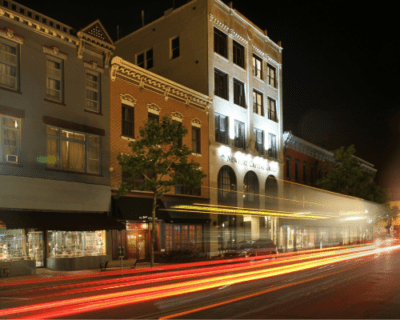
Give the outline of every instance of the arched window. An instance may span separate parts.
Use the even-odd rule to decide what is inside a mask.
[[[276,208],[276,206],[278,202],[277,198],[278,192],[278,186],[276,178],[272,176],[268,176],[265,185],[265,194],[266,198],[265,203],[266,209],[272,208]]]
[[[220,170],[218,174],[218,203],[221,204],[233,206],[237,205],[236,189],[237,190],[236,176],[232,168],[228,166],[223,166]]]
[[[250,171],[246,173],[244,180],[244,184],[243,188],[244,192],[244,206],[257,207],[259,207],[259,184],[257,176],[253,171]]]

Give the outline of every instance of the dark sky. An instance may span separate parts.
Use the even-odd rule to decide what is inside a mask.
[[[399,84],[400,38],[397,33],[397,10],[387,5],[367,5],[368,2],[336,0],[310,1],[278,0],[273,1],[259,0],[233,1],[233,7],[243,14],[262,29],[267,29],[269,37],[276,42],[281,40],[283,48],[283,88],[284,130],[290,130],[296,135],[329,150],[334,150],[342,146],[355,145],[356,155],[374,164],[378,171],[377,181],[383,184],[397,179],[394,174],[400,154],[399,133],[400,129]],[[173,6],[173,0],[166,1],[152,0],[140,1],[130,0],[99,1],[77,0],[39,1],[21,0],[20,3],[71,26],[78,30],[99,17],[112,37],[116,38],[116,28],[117,24],[124,35],[140,26],[141,10],[145,10],[146,22],[161,16],[164,11]],[[187,1],[175,0],[175,8]]]

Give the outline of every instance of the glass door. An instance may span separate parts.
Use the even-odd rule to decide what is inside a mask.
[[[36,267],[44,267],[44,241],[43,232],[41,231],[29,231],[27,235],[28,240],[27,238],[29,256],[34,259],[36,260]]]

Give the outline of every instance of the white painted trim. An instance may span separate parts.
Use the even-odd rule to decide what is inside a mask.
[[[60,51],[59,52],[59,48],[55,46],[48,47],[44,45],[43,48],[43,52],[54,56],[61,59],[66,60],[68,55]]]
[[[126,105],[128,105],[132,107],[134,107],[137,101],[137,100],[132,97],[131,95],[127,94],[120,94],[120,98],[122,103]]]
[[[147,103],[148,112],[154,114],[159,115],[161,110],[161,108],[157,105],[153,103],[149,103],[148,105]]]

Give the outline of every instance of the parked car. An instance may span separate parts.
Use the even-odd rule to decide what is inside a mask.
[[[228,251],[223,254],[223,258],[232,258],[247,257],[267,255],[273,254],[276,255],[278,254],[278,249],[276,245],[272,240],[268,239],[260,239],[256,240],[251,240],[239,243],[238,244],[237,249]]]

